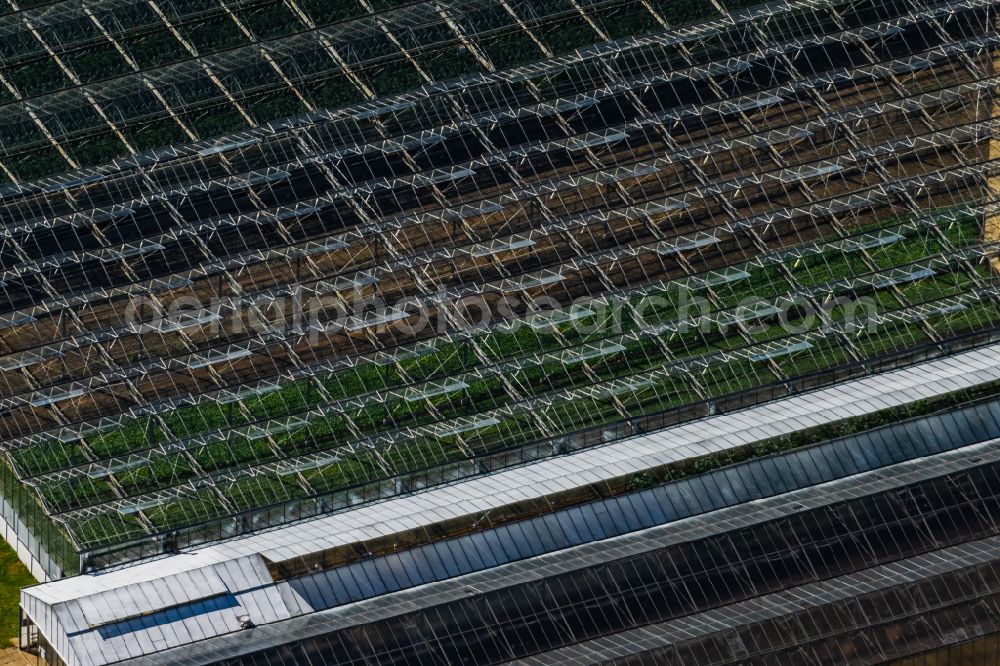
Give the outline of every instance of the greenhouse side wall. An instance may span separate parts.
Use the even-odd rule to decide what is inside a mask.
[[[18,557],[28,568],[34,578],[42,582],[79,573],[79,558],[74,547],[65,534],[43,511],[30,491],[18,482],[7,462],[3,461],[0,465],[0,515],[3,537],[16,552]]]

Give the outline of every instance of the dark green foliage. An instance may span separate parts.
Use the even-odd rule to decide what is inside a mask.
[[[188,138],[181,127],[172,119],[167,118],[151,123],[131,127],[127,135],[133,145],[138,152],[186,142]]]
[[[129,452],[146,448],[163,440],[163,433],[159,426],[151,419],[147,417],[143,417],[126,422],[124,426],[87,438],[87,442],[91,449],[101,458],[108,458],[122,455]]]
[[[224,105],[214,105],[197,114],[189,114],[186,119],[189,124],[200,137],[213,137],[243,129],[248,126],[243,117],[228,103]]]
[[[180,31],[201,55],[234,48],[249,43],[248,39],[240,30],[234,21],[227,15],[223,14],[195,22],[184,26]]]
[[[27,448],[17,449],[11,452],[12,457],[24,474],[31,476],[45,473],[80,464],[86,460],[77,447],[71,443],[48,442]]]
[[[192,476],[194,472],[188,459],[182,454],[173,454],[166,457],[157,457],[145,465],[121,472],[116,473],[115,476],[128,496],[143,494],[167,485],[175,485]]]
[[[644,8],[640,2],[591,12],[594,20],[611,41],[627,37],[637,36],[660,29],[660,25],[649,11]]]
[[[676,25],[702,20],[717,15],[712,3],[706,0],[653,0],[652,6],[669,24]]]
[[[349,487],[365,483],[372,479],[381,476],[377,462],[372,454],[353,454],[326,468],[303,473],[310,485],[320,492]]]
[[[49,506],[58,511],[69,510],[113,500],[115,495],[110,484],[102,479],[94,479],[84,476],[43,486],[42,494]]]
[[[365,11],[357,0],[301,0],[299,4],[303,9],[317,25],[342,22],[365,15]]]
[[[62,70],[55,61],[46,56],[15,67],[7,71],[7,75],[11,83],[23,97],[30,97],[62,88],[72,84],[71,80],[67,78]]]
[[[91,83],[124,75],[132,71],[127,62],[111,43],[97,44],[69,54],[64,57],[68,65],[84,84]]]
[[[480,72],[483,69],[468,49],[460,45],[451,45],[420,57],[418,61],[431,78],[435,80],[446,80]]]
[[[267,506],[290,500],[304,495],[302,488],[292,481],[284,481],[278,478],[261,476],[257,476],[240,480],[223,488],[223,492],[238,510],[244,510]]]
[[[125,49],[137,63],[141,69],[152,69],[169,63],[192,58],[191,54],[169,30],[165,28],[140,36],[123,39],[122,44]]]
[[[359,88],[344,75],[335,76],[306,86],[304,93],[317,108],[337,109],[354,104],[363,100],[364,98]]]
[[[497,37],[479,40],[480,45],[484,50],[492,63],[497,69],[511,68],[541,59],[544,55],[538,45],[524,32],[520,31],[502,34]]]
[[[64,147],[77,163],[84,165],[91,165],[107,163],[128,154],[127,148],[118,137],[109,131],[98,135],[75,141],[63,142]]]
[[[199,465],[207,472],[212,472],[223,469],[267,462],[275,457],[265,439],[253,440],[232,435],[227,441],[219,441],[196,449],[194,456]]]
[[[385,96],[412,90],[420,86],[423,82],[417,71],[407,62],[397,62],[387,66],[376,67],[362,72],[361,76],[374,91],[377,96]]]
[[[285,90],[258,97],[248,103],[248,112],[261,125],[273,120],[295,116],[306,112],[307,110],[296,96]]]
[[[137,538],[146,533],[141,524],[135,516],[120,516],[113,514],[102,514],[90,519],[72,525],[72,532],[79,545],[83,548],[93,548],[101,545],[119,543],[130,538]]]
[[[197,492],[187,496],[144,511],[145,515],[158,530],[166,530],[180,526],[197,524],[224,515],[226,510],[213,492],[207,490]]]
[[[241,423],[246,421],[234,404],[224,405],[208,403],[202,405],[180,408],[169,412],[163,415],[164,422],[175,437],[182,438],[201,432],[224,428]]]
[[[305,27],[288,6],[279,0],[277,0],[262,6],[258,5],[238,12],[241,19],[259,39],[268,40],[302,31]],[[335,4],[331,2],[322,4]]]
[[[552,51],[556,55],[560,55],[600,41],[599,37],[582,17],[567,17],[566,19],[546,29],[542,40]]]

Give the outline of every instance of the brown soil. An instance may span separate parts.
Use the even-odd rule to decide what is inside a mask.
[[[0,666],[33,666],[36,662],[35,656],[21,651],[15,647],[9,647],[0,649]]]

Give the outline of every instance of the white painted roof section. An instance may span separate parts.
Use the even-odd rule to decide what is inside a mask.
[[[180,555],[104,574],[80,576],[59,581],[64,584],[54,596],[48,583],[22,591],[22,604],[29,616],[39,618],[38,624],[69,666],[111,663],[233,632],[239,629],[239,616],[248,615],[262,625],[313,611],[297,603],[296,596],[275,585],[260,555],[232,559],[207,549],[191,555]]]
[[[240,615],[248,615],[259,625],[314,611],[287,583],[274,583],[263,559],[279,561],[484,511],[599,481],[730,448],[1000,379],[1000,345],[994,345],[899,370],[851,381],[728,414],[710,417],[660,431],[379,502],[296,524],[225,541],[189,552],[100,573],[78,576],[23,589],[21,605],[69,666],[104,664],[159,651],[236,630]],[[170,609],[198,603],[198,614],[186,616]]]

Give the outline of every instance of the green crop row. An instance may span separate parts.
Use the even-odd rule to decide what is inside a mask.
[[[110,484],[104,480],[97,480],[86,477],[79,477],[46,486],[40,491],[48,506],[54,510],[60,510],[73,507],[85,499],[89,502],[107,502],[115,499],[115,494]]]
[[[144,510],[144,514],[157,531],[165,531],[188,525],[196,524],[226,515],[227,511],[213,491],[209,490],[201,490],[152,508]]]
[[[73,465],[80,465],[87,460],[78,447],[73,444],[52,441],[35,445],[29,448],[19,449],[11,451],[11,456],[25,475],[32,475],[41,474]]]
[[[119,428],[95,435],[86,439],[87,443],[92,451],[102,459],[123,455],[138,448],[146,448],[163,441],[164,433],[158,424],[152,419],[148,417],[142,417],[129,421]]]
[[[146,532],[141,523],[135,516],[120,516],[116,514],[101,514],[91,518],[74,523],[71,528],[73,536],[78,544],[83,548],[93,548],[104,545],[119,543],[143,536]]]
[[[276,504],[304,496],[302,488],[296,483],[272,477],[257,476],[241,480],[227,486],[222,489],[223,494],[228,498],[237,510],[241,511]]]
[[[392,60],[356,70],[378,97],[408,91],[424,83],[414,68],[386,38],[374,32],[362,45],[366,57],[384,56]],[[434,79],[441,80],[481,71],[480,64],[443,24],[418,29],[421,33],[431,31],[422,44],[449,41],[451,45],[417,55],[416,60]],[[192,57],[189,52],[166,27],[120,37],[118,41],[142,69],[156,68]],[[63,62],[86,83],[131,73],[131,68],[112,45],[102,40],[63,53]],[[248,42],[229,15],[219,14],[175,23],[178,31],[202,54],[239,46]],[[28,97],[66,88],[73,84],[50,57],[17,63],[1,70],[21,93]],[[539,37],[558,55],[599,41],[602,37],[581,17],[570,14],[552,25],[538,27]],[[185,121],[203,139],[245,129],[245,119],[221,98],[186,114]],[[497,67],[510,67],[543,57],[541,49],[521,30],[483,38],[483,48]],[[303,92],[317,107],[342,107],[360,100],[360,91],[341,74],[330,80],[332,61],[328,75],[314,75],[302,84]],[[659,28],[650,14],[639,2],[627,6],[597,11],[594,18],[611,39]],[[237,14],[259,36],[273,39],[303,28],[283,3],[276,2]],[[140,151],[186,141],[187,137],[162,109],[157,109],[158,121],[135,127],[118,122],[134,147]],[[241,103],[258,124],[304,112],[298,97],[285,90],[255,93]],[[118,138],[108,133],[82,141],[66,143],[67,151],[80,166],[104,164],[126,152]],[[320,25],[361,16],[363,11],[356,1],[313,2],[303,8]],[[31,179],[67,169],[66,161],[39,148],[14,167],[20,178]],[[668,21],[677,22],[702,18],[713,13],[706,3],[667,3],[658,8]],[[72,43],[86,36],[65,35],[57,43]],[[143,25],[149,18],[136,17],[136,25]],[[249,90],[254,85],[247,79],[242,85]]]
[[[247,416],[235,406],[206,405],[176,409],[164,417],[173,435],[179,437],[246,424]],[[285,385],[281,390],[244,401],[244,406],[254,420],[279,417],[319,405],[324,400],[309,379]],[[323,385],[334,401],[373,390],[404,385],[404,378],[394,367],[369,364],[324,378]],[[467,344],[447,343],[433,353],[400,362],[400,369],[414,381],[450,376],[471,368],[475,360]],[[503,404],[509,397],[496,380],[476,381],[467,388],[430,399],[443,418],[463,416]],[[511,379],[529,395],[584,385],[591,381],[575,363],[551,362],[524,368],[511,374]],[[660,344],[650,339],[630,343],[626,351],[591,360],[591,366],[600,379],[610,379],[623,373],[633,374],[666,362]],[[554,334],[523,327],[512,333],[493,332],[480,339],[481,347],[496,360],[557,348],[564,343]],[[387,424],[416,426],[433,420],[422,403],[397,400],[352,411],[349,415],[365,432],[383,430]],[[775,266],[753,270],[748,279],[714,287],[722,306],[731,307],[750,298],[767,298],[783,293],[789,288]],[[147,420],[137,420],[129,427],[92,438],[88,442],[97,455],[106,457],[148,447],[162,439],[163,433]],[[670,352],[683,359],[746,345],[742,338],[714,328],[709,330],[693,330],[664,341]],[[972,284],[962,273],[951,273],[902,285],[903,294],[914,303],[953,295]],[[292,434],[281,434],[276,440],[289,450],[307,451],[314,442],[345,436],[350,432],[343,418],[333,416]],[[803,280],[809,284],[838,279],[865,271],[856,254],[834,260],[804,262],[796,271],[818,271],[821,278]],[[239,438],[213,444],[204,455],[207,466],[216,470],[224,464],[224,452],[234,446],[234,465],[272,455],[264,445],[239,446]],[[36,460],[50,460],[46,463],[31,463],[34,474],[79,462],[79,456],[72,459],[73,447],[58,446],[51,452],[35,451]],[[760,342],[784,337],[783,327],[754,327],[753,338]],[[896,309],[901,305],[888,291],[873,292],[878,311]],[[568,328],[562,339],[570,344],[586,342],[586,337]],[[911,260],[913,253],[894,251],[893,256]],[[848,309],[844,306],[831,312],[835,321]],[[628,331],[634,323],[627,315],[623,323]],[[661,309],[670,311],[670,300]],[[793,311],[790,323],[797,324]]]
[[[384,476],[381,466],[371,454],[357,454],[325,467],[303,473],[317,492],[326,492],[367,483]],[[739,360],[722,367],[709,368],[696,378],[710,396],[722,396],[756,387],[778,379],[765,364]],[[388,448],[384,454],[385,459],[398,474],[463,460],[468,455],[456,442],[424,441]],[[224,488],[223,493],[241,510],[277,503],[302,496],[302,490],[287,480],[273,477],[253,477]],[[621,417],[609,402],[585,403],[576,402],[557,404],[539,411],[540,417],[571,430],[600,425]],[[630,396],[623,396],[625,404],[636,413],[651,413],[688,403],[697,397],[687,385],[675,378]],[[849,354],[837,341],[830,339],[808,353],[780,360],[783,373],[794,376],[822,370],[850,360]],[[203,505],[212,499],[204,497],[196,501],[186,499],[155,509],[151,521],[158,527],[171,529],[214,517]],[[869,339],[874,346],[869,348],[863,338],[858,346],[866,356],[912,345],[927,337],[914,326],[894,325]],[[989,303],[964,315],[975,319],[975,325],[996,324],[1000,319],[1000,309]],[[544,435],[531,424],[530,416],[522,415],[518,431],[526,441]],[[496,448],[481,444],[483,439],[478,438],[472,449],[481,455],[506,447],[502,441]]]

